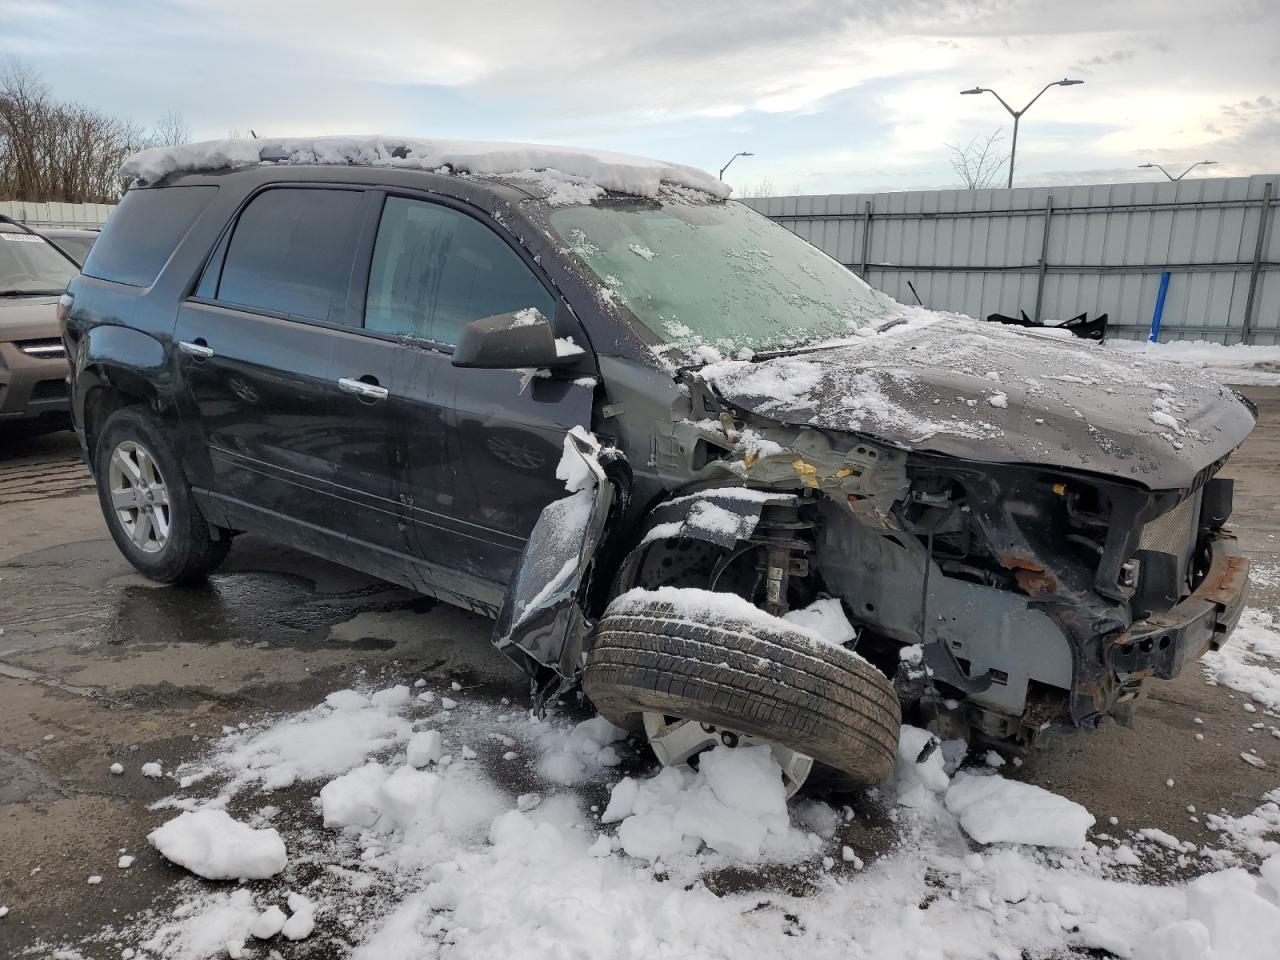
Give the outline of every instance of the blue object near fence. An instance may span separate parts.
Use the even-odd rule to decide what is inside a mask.
[[[1154,343],[1159,342],[1160,327],[1170,278],[1170,271],[1162,272],[1148,340]]]

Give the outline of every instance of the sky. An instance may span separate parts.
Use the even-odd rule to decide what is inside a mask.
[[[915,0],[758,2],[754,0],[478,0],[0,0],[0,58],[34,66],[56,95],[149,126],[171,111],[181,114],[196,139],[222,138],[232,130],[282,136],[373,133],[460,139],[514,140],[594,147],[653,156],[716,171],[732,154],[746,150],[724,177],[741,194],[839,193],[957,186],[947,148],[1002,130],[1006,153],[1012,119],[992,95],[962,96],[960,91],[980,84],[1020,108],[1048,82],[1071,77],[1083,85],[1050,88],[1021,121],[1014,184],[1026,186],[1163,179],[1139,163],[1159,162],[1177,173],[1195,160],[1216,160],[1190,176],[1277,173],[1280,161],[1280,0]]]

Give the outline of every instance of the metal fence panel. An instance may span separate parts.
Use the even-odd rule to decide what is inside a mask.
[[[98,229],[103,225],[114,206],[113,204],[8,201],[0,201],[0,213],[34,227],[59,228]]]
[[[1147,336],[1163,271],[1171,273],[1162,322],[1163,338],[1280,343],[1280,238],[1275,212],[1280,203],[1280,174],[1173,182],[979,190],[953,190],[749,199],[742,202],[777,220],[900,301],[914,303],[910,282],[926,306],[974,315],[1034,313],[1038,302],[1042,319],[1060,322],[1082,313],[1109,314],[1111,331],[1122,338]]]

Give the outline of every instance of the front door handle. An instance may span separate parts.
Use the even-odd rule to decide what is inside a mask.
[[[199,359],[207,359],[214,356],[214,350],[206,345],[201,339],[194,342],[180,341],[179,346],[183,352]]]
[[[371,384],[358,379],[348,378],[341,378],[337,381],[339,386],[343,391],[351,393],[366,399],[375,400],[385,399],[389,394],[388,389],[376,384]]]

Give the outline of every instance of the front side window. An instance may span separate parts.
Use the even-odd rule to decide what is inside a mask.
[[[314,320],[329,321],[336,306],[345,305],[358,215],[363,196],[359,191],[322,189],[280,188],[265,191],[253,199],[241,215],[232,235],[216,293],[218,301]]]
[[[365,329],[455,345],[465,325],[480,318],[535,307],[550,319],[555,315],[555,300],[519,255],[490,228],[462,212],[432,203],[390,196],[385,202],[371,265],[365,316]]]

